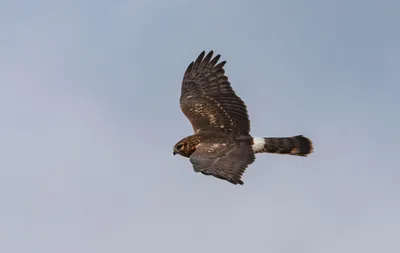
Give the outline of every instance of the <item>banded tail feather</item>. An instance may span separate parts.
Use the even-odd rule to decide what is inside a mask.
[[[253,149],[254,153],[266,153],[285,154],[301,156],[307,156],[313,152],[313,144],[311,140],[306,137],[302,135],[296,135],[298,136],[286,137],[276,137],[272,138],[260,137],[253,137]]]

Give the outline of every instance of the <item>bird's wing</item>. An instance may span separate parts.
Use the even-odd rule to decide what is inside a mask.
[[[204,50],[193,63],[190,64],[185,72],[182,83],[180,101],[180,106],[183,112],[191,123],[195,132],[205,129],[213,128],[220,132],[247,135],[250,131],[250,124],[246,105],[235,93],[230,84],[223,68],[226,62],[224,61],[217,64],[220,54],[212,58],[213,52],[212,50],[205,56]]]
[[[254,162],[255,158],[250,142],[237,142],[226,140],[227,141],[213,142],[204,142],[197,146],[196,150],[190,157],[190,162],[193,164],[194,172],[200,172],[206,175],[211,175],[217,178],[225,180],[233,184],[243,184],[241,177],[248,166]]]

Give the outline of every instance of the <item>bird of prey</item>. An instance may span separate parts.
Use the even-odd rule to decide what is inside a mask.
[[[289,137],[251,137],[250,132],[250,123],[246,105],[232,88],[224,69],[225,61],[218,63],[220,55],[213,57],[213,50],[206,54],[204,50],[193,63],[192,61],[185,71],[181,87],[180,104],[181,109],[192,125],[194,134],[184,138],[175,144],[173,153],[189,158],[195,172],[213,176],[219,179],[225,180],[233,184],[243,185],[242,176],[248,166],[255,161],[255,153],[266,153],[285,154],[305,157],[313,152],[313,145],[311,140],[301,135]]]

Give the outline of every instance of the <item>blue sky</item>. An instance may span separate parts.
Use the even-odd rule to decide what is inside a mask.
[[[394,1],[208,1],[39,1],[4,1],[0,3],[0,114],[2,118],[0,136],[0,225],[0,252],[194,252],[294,252],[298,253],[399,252],[400,213],[400,160],[396,151],[400,140],[399,100],[400,36],[398,32],[400,4]],[[180,86],[185,68],[201,51],[214,49],[227,62],[226,71],[233,87],[248,106],[253,136],[287,136],[303,134],[314,140],[315,153],[307,158],[260,154],[244,175],[244,186],[237,186],[195,173],[187,159],[172,155],[172,146],[181,138],[191,134],[192,127],[179,109]]]

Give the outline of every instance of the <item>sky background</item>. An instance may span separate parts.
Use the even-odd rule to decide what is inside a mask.
[[[399,236],[400,232],[400,162],[398,150],[400,139],[400,75],[400,34],[398,30],[400,2],[360,0],[316,1],[185,1],[181,0],[161,1],[16,1],[2,0],[0,4],[0,252],[49,253],[162,252],[190,253],[207,252],[351,253],[400,252]],[[173,144],[192,133],[192,128],[179,107],[180,86],[185,69],[202,51],[212,49],[227,61],[226,72],[234,89],[248,105],[253,136],[288,136],[303,134],[314,140],[315,152],[308,158],[263,154],[245,171],[243,186],[234,186],[224,181],[194,173],[188,159],[172,155]]]

